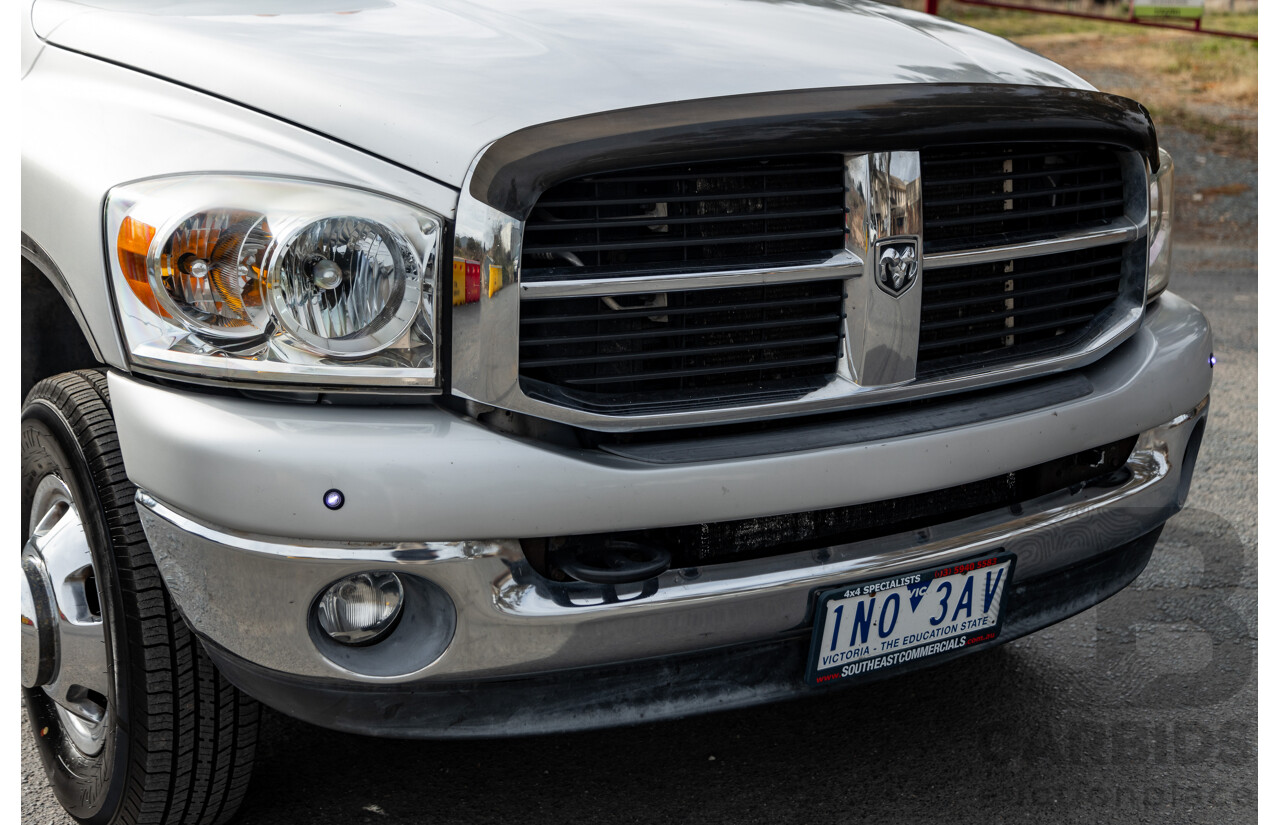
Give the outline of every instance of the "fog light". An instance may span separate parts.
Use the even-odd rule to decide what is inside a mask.
[[[326,590],[318,605],[318,620],[322,629],[334,640],[347,645],[360,645],[375,642],[390,631],[400,614],[403,600],[403,589],[399,577],[395,573],[373,572],[353,575],[336,582]]]

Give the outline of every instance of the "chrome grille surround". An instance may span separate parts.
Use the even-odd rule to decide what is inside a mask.
[[[482,202],[480,179],[493,175],[484,152],[473,166],[460,198],[455,235],[455,262],[473,260],[483,289],[455,288],[451,379],[454,393],[475,402],[600,431],[629,431],[775,418],[939,394],[1070,369],[1097,359],[1130,335],[1141,324],[1145,273],[1147,150],[1086,134],[1056,143],[1082,142],[1114,145],[1124,181],[1123,215],[1062,234],[975,249],[952,249],[924,254],[921,276],[898,297],[876,288],[869,261],[879,254],[881,241],[919,238],[924,227],[919,198],[885,198],[888,186],[920,179],[920,150],[845,154],[848,219],[847,245],[824,261],[802,265],[613,276],[595,274],[569,279],[520,281],[520,263],[525,220]],[[519,367],[521,306],[532,300],[637,295],[830,279],[844,282],[846,319],[842,358],[825,383],[786,398],[757,393],[727,399],[722,406],[638,403],[629,408],[595,409],[522,385]],[[920,297],[931,272],[1111,246],[1123,249],[1123,267],[1116,299],[1095,315],[1067,349],[916,375],[921,318]],[[544,178],[540,191],[577,175],[567,169],[561,176]],[[528,208],[515,209],[526,217],[539,192],[521,195]],[[747,145],[718,157],[749,156],[754,147]]]

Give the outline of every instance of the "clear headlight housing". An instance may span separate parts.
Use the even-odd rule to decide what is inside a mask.
[[[1148,261],[1147,300],[1153,299],[1168,287],[1171,273],[1173,190],[1173,158],[1163,149],[1159,149],[1159,169],[1150,176],[1149,185]]]
[[[438,385],[438,265],[443,219],[410,204],[343,186],[254,176],[198,175],[147,180],[114,188],[107,197],[106,226],[113,290],[131,363],[140,368],[258,384],[303,384],[345,387],[431,388]]]

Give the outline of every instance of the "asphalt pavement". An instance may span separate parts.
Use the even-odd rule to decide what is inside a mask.
[[[1210,823],[1251,822],[1257,819],[1257,162],[1217,154],[1201,137],[1165,127],[1160,136],[1176,160],[1179,234],[1173,289],[1203,308],[1215,329],[1217,363],[1208,427],[1188,508],[1170,521],[1146,571],[1126,590],[1096,608],[1040,633],[951,664],[848,690],[771,706],[607,731],[495,741],[426,743],[375,740],[334,733],[267,713],[253,784],[238,822],[247,825],[347,825],[351,823],[686,823],[900,823],[1149,822]],[[23,825],[73,825],[50,795],[24,721]]]

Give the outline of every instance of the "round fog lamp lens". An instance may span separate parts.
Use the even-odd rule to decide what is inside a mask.
[[[401,610],[403,599],[403,587],[396,573],[373,572],[353,575],[338,581],[326,590],[318,605],[318,620],[321,627],[335,641],[350,645],[367,644],[378,640],[391,629]]]

